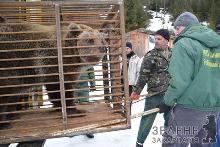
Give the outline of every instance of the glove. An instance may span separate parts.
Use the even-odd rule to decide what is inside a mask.
[[[168,113],[170,110],[171,108],[172,107],[167,105],[163,102],[160,103],[160,104],[155,107],[160,109],[159,112],[160,113]]]
[[[138,100],[140,98],[140,94],[139,96],[136,92],[132,92],[130,98],[133,100]]]

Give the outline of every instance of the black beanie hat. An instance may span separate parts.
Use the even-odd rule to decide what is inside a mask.
[[[168,30],[166,29],[161,29],[157,31],[156,31],[155,35],[160,35],[164,38],[169,41],[170,37],[170,34]]]
[[[131,50],[132,48],[132,43],[130,42],[126,42],[126,47],[130,48]]]

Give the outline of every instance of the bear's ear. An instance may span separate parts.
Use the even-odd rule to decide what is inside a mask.
[[[82,33],[80,26],[74,23],[72,23],[68,26],[69,34],[71,37],[77,37],[78,35]]]
[[[0,16],[0,23],[4,23],[6,20],[3,16]]]
[[[102,33],[106,35],[113,34],[114,32],[114,28],[112,24],[105,23],[101,26],[102,30],[103,28]]]
[[[85,25],[72,23],[68,26],[69,33],[71,34],[71,37],[75,37],[79,36],[82,32],[88,30],[86,31],[93,29]]]

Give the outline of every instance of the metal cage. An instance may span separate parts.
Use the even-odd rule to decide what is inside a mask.
[[[50,138],[108,131],[130,128],[130,103],[128,98],[127,67],[125,47],[124,10],[122,0],[79,0],[72,0],[70,1],[53,1],[31,2],[0,2],[0,144]],[[76,85],[83,82],[95,82],[96,86],[77,87]],[[80,75],[94,73],[95,78],[91,79],[79,79]],[[76,92],[87,92],[88,96],[75,96]],[[85,102],[80,102],[81,99],[90,99]],[[86,70],[94,66],[94,71]]]

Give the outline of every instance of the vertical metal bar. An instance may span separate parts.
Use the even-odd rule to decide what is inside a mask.
[[[109,78],[108,69],[108,63],[104,63],[108,61],[108,55],[105,55],[102,60],[102,62],[105,62],[103,63],[102,63],[102,67],[104,71],[103,72],[103,77],[104,79],[108,79]],[[104,99],[109,101],[110,100],[110,96],[105,96],[110,93],[110,92],[109,88],[108,88],[104,88],[104,95],[105,93]],[[107,87],[109,86],[109,80],[103,80],[103,85],[105,85]],[[107,48],[106,53],[108,53],[108,49]]]
[[[129,118],[130,113],[131,115],[130,108],[130,102],[131,104],[129,96],[128,92],[129,94],[128,88],[129,90],[128,81],[128,77],[127,64],[127,60],[125,44],[125,30],[124,13],[124,5],[123,1],[121,5],[120,3],[120,20],[121,36],[122,49],[123,67],[123,77],[124,83],[125,99],[125,104],[127,111],[127,116],[126,114],[127,120],[127,124],[129,128],[131,125],[131,120]]]
[[[61,100],[62,110],[62,115],[64,127],[64,129],[67,129],[67,116],[66,107],[65,94],[64,81],[63,64],[62,46],[61,38],[61,34],[60,17],[60,6],[59,4],[55,4],[55,7],[56,29],[57,42],[58,56],[59,73],[60,87]]]

